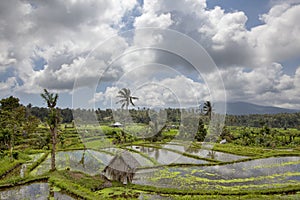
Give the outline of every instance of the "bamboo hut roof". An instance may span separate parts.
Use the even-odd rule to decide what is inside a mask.
[[[141,166],[139,162],[128,152],[126,151],[122,151],[122,152],[114,157],[106,167],[104,170],[109,167],[118,171],[125,171],[125,169],[130,169],[130,171],[135,170],[136,168]],[[120,160],[122,164],[126,165],[126,167],[126,168],[125,167],[119,164],[121,163],[115,161]]]

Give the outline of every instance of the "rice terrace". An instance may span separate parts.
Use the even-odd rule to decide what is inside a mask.
[[[283,114],[238,116],[228,115],[219,137],[204,141],[212,130],[209,126],[210,117],[217,114],[212,111],[210,102],[205,102],[202,111],[172,109],[158,110],[142,109],[138,110],[126,108],[131,115],[132,122],[112,122],[112,110],[77,110],[83,118],[75,120],[82,122],[76,125],[73,119],[67,117],[72,112],[67,109],[52,108],[56,101],[55,95],[46,90],[42,96],[50,103],[48,111],[43,108],[24,106],[20,104],[18,98],[12,97],[1,100],[1,116],[7,116],[6,120],[1,120],[2,127],[1,132],[1,166],[0,195],[1,199],[150,199],[256,199],[264,198],[271,199],[298,199],[300,188],[300,129],[294,125],[299,124],[299,113]],[[185,112],[186,117],[198,116],[198,126],[192,142],[187,139],[187,134],[191,128],[189,123],[180,123],[179,112]],[[154,115],[158,118],[163,112],[167,112],[167,123],[161,126],[158,121],[151,121],[149,114]],[[89,123],[90,112],[95,112],[99,123],[95,124]],[[46,121],[41,120],[38,115],[43,109],[48,117]],[[10,130],[10,126],[17,114],[19,123]],[[281,128],[276,126],[281,118],[288,127]],[[245,118],[249,126],[242,125]],[[53,138],[51,130],[58,134]],[[53,139],[56,139],[53,152]],[[152,137],[139,137],[147,135]],[[67,119],[72,121],[66,123]]]
[[[274,200],[300,200],[300,0],[47,0],[0,0],[0,200],[96,200],[100,199],[179,200],[269,199]]]

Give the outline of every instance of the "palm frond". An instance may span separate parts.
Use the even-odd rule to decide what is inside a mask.
[[[45,101],[46,102],[48,107],[50,108],[54,108],[56,106],[58,97],[58,94],[49,93],[47,89],[44,89],[44,93],[41,94],[41,96]]]
[[[124,93],[125,92],[120,90],[118,93],[119,95],[118,96],[123,98],[124,97],[127,95]]]
[[[121,103],[125,103],[126,101],[126,99],[122,99],[118,101],[117,100],[116,104]]]
[[[120,100],[116,102],[116,104],[120,103],[122,104],[121,106],[122,110],[125,106],[126,108],[127,110],[130,104],[134,106],[135,106],[133,102],[133,100],[139,99],[137,98],[139,97],[135,97],[131,96],[131,92],[130,89],[126,88],[122,88],[122,89],[118,91],[117,99],[118,98],[120,98]]]
[[[133,98],[130,98],[130,102],[134,107],[135,105],[133,102]]]
[[[121,106],[122,110],[124,108],[126,103],[123,103]]]

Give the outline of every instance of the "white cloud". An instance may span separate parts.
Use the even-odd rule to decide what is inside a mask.
[[[268,14],[263,14],[262,19],[266,24],[253,28],[251,31],[250,36],[249,36],[252,42],[256,47],[255,49],[265,62],[280,62],[297,57],[299,56],[300,52],[300,25],[298,22],[300,15],[300,5],[293,6],[286,4],[281,4],[275,6],[270,10]]]
[[[296,74],[299,73],[300,75],[300,67],[299,67],[295,76],[290,76],[283,73],[283,67],[277,63],[273,63],[273,64],[264,68],[258,68],[250,71],[246,71],[241,68],[233,68],[225,70],[221,70],[221,74],[223,78],[227,95],[228,101],[247,101],[264,105],[274,105],[288,107],[299,106],[300,98],[300,76]],[[207,78],[213,79],[214,74]]]
[[[127,34],[120,34],[121,28],[125,28],[124,16],[136,9],[141,12],[141,16],[134,16],[133,24],[134,28],[151,27],[167,28],[186,34],[202,45],[220,68],[228,94],[228,98],[232,100],[248,100],[260,103],[289,106],[295,105],[299,107],[300,69],[296,71],[295,75],[284,74],[284,67],[280,63],[298,58],[300,54],[300,25],[297,21],[300,17],[300,5],[298,0],[273,0],[269,3],[273,6],[268,13],[261,15],[262,24],[247,31],[245,24],[248,19],[244,12],[240,11],[226,12],[219,6],[208,10],[205,0],[196,1],[192,0],[145,0],[143,7],[137,8],[138,1],[134,0],[92,0],[42,1],[34,0],[24,1],[12,0],[0,2],[0,74],[3,80],[0,84],[0,89],[6,93],[11,92],[39,93],[42,88],[54,89],[57,91],[70,92],[77,80],[77,86],[83,87],[95,84],[99,78],[108,85],[107,90],[95,95],[95,100],[102,100],[107,101],[117,89],[112,86],[114,82],[119,87],[131,81],[131,85],[154,82],[136,91],[149,105],[172,104],[177,102],[176,98],[182,99],[183,104],[189,104],[187,97],[194,98],[209,98],[208,88],[196,80],[197,73],[187,58],[180,58],[180,54],[173,55],[159,50],[147,49],[131,51],[133,47],[160,46],[162,50],[179,46],[182,51],[201,60],[191,46],[162,33],[155,34],[151,31],[134,31]],[[209,70],[203,67],[201,73],[211,82],[216,94],[222,94],[222,84],[214,78],[219,73],[214,70]],[[8,67],[14,74],[9,74],[10,78],[6,77]],[[87,60],[84,59],[93,50]],[[201,64],[206,67],[206,62]],[[284,100],[288,98],[288,103]]]
[[[117,34],[118,30],[113,28],[114,25],[118,25],[121,21],[124,14],[135,7],[136,1],[132,0],[128,1],[98,1],[94,0],[88,1],[27,1],[16,1],[1,2],[1,16],[0,20],[1,28],[0,47],[1,51],[0,58],[0,65],[7,67],[11,67],[12,65],[16,68],[18,77],[25,83],[18,89],[30,93],[40,92],[38,88],[43,87],[60,90],[71,89],[77,74],[81,78],[87,78],[94,77],[96,73],[93,67],[85,69],[78,66],[78,62],[81,58],[86,56],[97,44],[112,36]],[[101,60],[109,60],[113,49],[107,49],[107,52],[97,58],[99,61],[98,66],[102,65]],[[38,70],[34,69],[34,65],[33,60],[37,60],[38,58],[42,58],[48,63],[44,66],[39,66]],[[122,46],[122,38],[118,44]]]
[[[12,95],[13,92],[15,87],[18,85],[17,81],[15,77],[11,77],[9,78],[5,81],[4,82],[0,82],[0,92],[1,96],[0,97],[3,98],[7,97],[8,95]]]
[[[148,12],[142,15],[142,16],[137,18],[134,24],[137,28],[149,27],[153,27],[166,28],[170,26],[173,22],[171,19],[171,17],[170,13],[164,14],[160,14],[158,17],[155,13],[151,12]]]
[[[181,107],[198,106],[200,102],[202,102],[211,98],[209,92],[208,87],[203,83],[197,82],[184,76],[180,75],[172,78],[167,78],[160,80],[146,80],[139,85],[130,83],[125,83],[135,87],[127,87],[131,89],[131,91],[133,96],[139,97],[139,100],[135,101],[136,107],[157,107],[172,106]],[[104,106],[108,106],[112,105],[114,108],[115,103],[118,99],[116,97],[121,87],[107,87],[105,92],[96,93],[94,98],[89,101],[92,102],[101,102]]]

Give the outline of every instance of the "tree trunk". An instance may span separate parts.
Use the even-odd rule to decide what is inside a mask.
[[[57,138],[57,128],[55,127],[51,129],[52,143],[51,158],[51,171],[55,171],[56,170],[55,159],[56,148]]]

